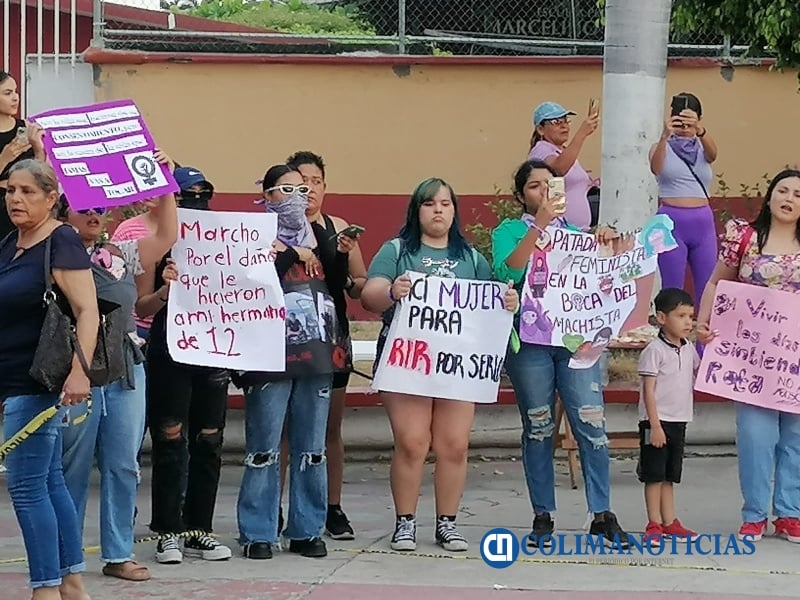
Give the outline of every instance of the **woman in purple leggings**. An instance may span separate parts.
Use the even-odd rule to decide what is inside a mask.
[[[691,269],[696,306],[699,306],[700,296],[715,267],[717,252],[717,242],[714,217],[709,204],[709,189],[712,178],[711,163],[718,157],[716,144],[701,123],[702,111],[699,99],[693,94],[683,92],[673,97],[670,116],[667,120],[660,141],[650,150],[650,167],[658,182],[659,192],[659,213],[669,216],[674,223],[673,233],[679,245],[675,250],[659,254],[658,259],[663,288],[684,288],[687,263]]]

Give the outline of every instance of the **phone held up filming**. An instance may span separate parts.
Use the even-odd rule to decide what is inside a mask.
[[[556,214],[563,215],[566,211],[566,202],[565,181],[563,177],[553,177],[548,180],[548,194],[550,198],[557,198],[557,202],[555,204]]]

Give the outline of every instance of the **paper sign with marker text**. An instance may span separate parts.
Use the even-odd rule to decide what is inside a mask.
[[[286,358],[285,333],[286,312],[283,292],[269,252],[277,234],[277,216],[272,214],[219,212],[179,209],[179,237],[172,251],[179,275],[170,287],[168,309],[167,335],[170,354],[175,362],[245,371],[284,371]]]
[[[789,292],[736,282],[720,281],[717,286],[710,322],[711,329],[719,331],[719,335],[706,346],[695,384],[696,390],[748,404],[800,415],[800,296]]]
[[[608,244],[600,244],[594,235],[567,228],[548,227],[529,261],[522,287],[519,333],[521,341],[525,343],[565,347],[573,353],[570,363],[571,368],[589,368],[595,364],[610,341],[623,333],[647,324],[649,308],[657,265],[657,254],[675,249],[676,243],[671,233],[672,223],[666,216],[660,215],[647,223],[641,231]]]
[[[412,290],[397,306],[380,359],[372,387],[377,390],[480,403],[496,403],[505,355],[514,315],[504,308],[504,295],[508,286],[499,282],[443,278],[411,272]]]
[[[136,105],[130,99],[92,105],[51,110],[34,116],[30,119],[45,129],[44,148],[72,209],[79,210],[124,205],[156,197],[178,190],[178,185],[168,168],[157,163],[154,158],[155,143]]]

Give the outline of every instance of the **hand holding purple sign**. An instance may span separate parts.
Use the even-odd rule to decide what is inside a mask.
[[[34,116],[30,120],[45,129],[44,144],[45,152],[54,168],[72,209],[77,210],[117,206],[157,197],[177,191],[178,186],[169,167],[157,161],[155,143],[138,109],[130,99],[87,106],[52,110]]]
[[[719,332],[706,347],[694,389],[739,402],[800,415],[800,323],[795,316],[800,310],[800,297],[789,292],[735,282],[721,281],[717,285],[717,290],[712,311],[710,328]]]

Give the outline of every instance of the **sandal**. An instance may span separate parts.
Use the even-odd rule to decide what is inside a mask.
[[[150,580],[151,576],[147,567],[139,564],[134,561],[127,561],[122,563],[107,563],[102,570],[103,575],[131,581],[145,581]]]

